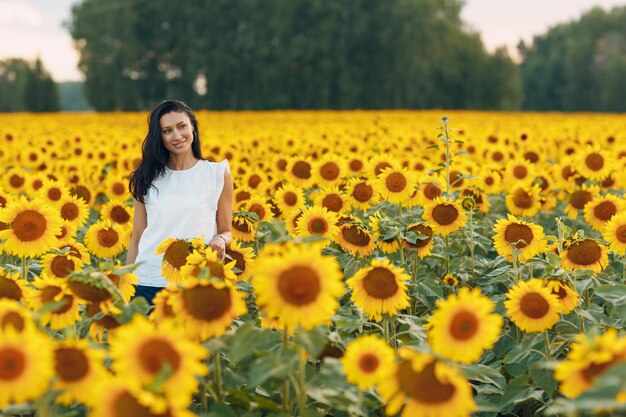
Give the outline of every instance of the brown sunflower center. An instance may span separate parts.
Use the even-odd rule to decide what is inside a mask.
[[[539,161],[539,156],[536,152],[532,151],[528,151],[523,154],[525,159],[533,163],[535,163]]]
[[[336,163],[332,162],[327,162],[320,167],[320,173],[321,177],[328,181],[332,181],[338,178],[340,171],[340,170]]]
[[[17,378],[21,376],[26,367],[27,360],[26,359],[21,351],[12,347],[8,346],[0,349],[0,381],[9,381]]]
[[[201,285],[183,290],[183,298],[186,311],[192,316],[198,319],[206,321],[212,321],[222,318],[228,312],[232,305],[231,292],[230,288],[216,288],[211,285]]]
[[[501,161],[504,159],[504,155],[502,152],[498,151],[497,151],[492,154],[492,159],[497,162]]]
[[[114,194],[119,196],[124,194],[126,191],[126,190],[125,186],[121,183],[118,182],[114,184],[113,183],[112,190]]]
[[[181,240],[177,240],[169,245],[165,252],[164,256],[164,260],[176,269],[180,269],[184,265],[189,254],[189,244],[186,242]]]
[[[594,264],[600,261],[602,254],[601,248],[597,242],[589,239],[585,239],[573,243],[567,250],[567,257],[572,263],[585,266]]]
[[[513,172],[514,177],[518,179],[525,179],[528,174],[528,170],[525,166],[519,165],[518,165],[514,167]]]
[[[7,203],[7,199],[4,197],[0,195],[0,208],[5,208]]]
[[[613,202],[609,201],[604,201],[594,207],[594,213],[595,217],[605,222],[611,219],[617,212],[617,208]]]
[[[36,210],[27,209],[17,214],[13,222],[13,231],[18,239],[22,241],[33,241],[39,239],[45,232],[47,228],[47,222],[44,216]]]
[[[119,235],[115,230],[111,229],[102,229],[97,231],[97,239],[99,244],[103,247],[110,248],[114,246],[119,240]]]
[[[615,237],[622,243],[626,243],[626,225],[620,225],[617,229],[615,233]]]
[[[43,181],[39,179],[37,179],[32,183],[33,189],[38,190],[43,186]]]
[[[452,384],[442,383],[437,377],[435,373],[435,361],[428,364],[419,372],[414,371],[410,361],[405,361],[400,364],[399,375],[399,383],[402,390],[408,396],[416,400],[421,403],[430,404],[439,404],[444,403],[451,399],[454,395],[456,390]]]
[[[289,206],[294,206],[298,203],[298,197],[295,192],[289,191],[284,194],[283,199],[284,203]]]
[[[251,196],[251,193],[247,191],[243,190],[238,192],[237,192],[235,200],[237,202],[248,200]]]
[[[577,209],[583,209],[586,204],[593,199],[593,194],[587,191],[579,190],[572,193],[570,197],[570,205]]]
[[[561,300],[567,297],[567,293],[566,288],[563,284],[557,281],[556,286],[556,288],[552,288],[551,293],[555,295]]]
[[[59,300],[55,300],[55,297],[62,291],[61,288],[54,286],[47,286],[41,290],[41,299],[45,305],[53,302],[62,301],[63,305],[54,311],[54,314],[62,314],[70,310],[74,302],[73,296],[66,294]]]
[[[130,215],[129,214],[123,207],[119,206],[114,206],[111,210],[110,214],[113,221],[119,224],[123,224],[127,223],[130,219]]]
[[[14,174],[9,178],[9,182],[11,186],[15,188],[19,188],[22,187],[25,182],[25,179],[22,177],[16,174]]]
[[[70,194],[76,197],[81,198],[87,203],[90,203],[92,195],[88,188],[85,188],[87,187],[80,185],[71,188]]]
[[[207,267],[209,268],[211,276],[214,277],[221,278],[225,278],[224,268],[222,264],[219,262],[208,262]]]
[[[426,198],[430,200],[432,200],[441,195],[442,191],[442,189],[436,185],[431,183],[432,184],[427,184],[424,186],[423,193]]]
[[[3,315],[0,320],[0,330],[5,330],[8,326],[12,326],[16,331],[21,332],[25,327],[25,322],[24,317],[20,314],[14,311],[11,311]]]
[[[399,287],[394,273],[386,268],[382,267],[375,267],[367,273],[363,280],[363,287],[368,295],[374,298],[381,299],[387,299],[397,294]]]
[[[238,231],[246,234],[251,232],[251,229],[249,223],[242,219],[239,221],[233,221],[232,226]]]
[[[51,264],[51,269],[54,275],[58,277],[66,277],[69,273],[74,271],[75,266],[73,261],[66,258],[66,256],[58,255],[52,259]]]
[[[257,214],[259,221],[263,221],[266,215],[266,211],[264,207],[260,204],[254,203],[248,207],[247,211],[252,213],[252,212]]]
[[[539,319],[544,317],[548,313],[550,309],[550,305],[544,296],[536,292],[529,292],[522,297],[520,301],[520,309],[524,315],[533,319]]]
[[[360,357],[359,362],[359,366],[360,370],[366,373],[370,373],[375,372],[378,368],[380,364],[379,358],[374,354],[370,353],[366,353]]]
[[[328,231],[328,224],[325,219],[320,217],[312,218],[308,225],[308,229],[309,233],[322,235]]]
[[[590,169],[593,171],[598,171],[602,169],[604,165],[604,158],[601,154],[597,153],[593,152],[595,153],[591,153],[585,157],[585,165]]]
[[[417,224],[410,227],[409,230],[414,232],[419,235],[424,235],[429,238],[423,239],[417,239],[415,243],[409,243],[410,246],[414,248],[421,248],[427,246],[429,243],[433,234],[432,227],[422,224]]]
[[[520,188],[515,191],[513,195],[513,202],[515,206],[523,209],[531,208],[533,204],[533,197],[529,193],[524,190]]]
[[[162,368],[166,364],[170,366],[171,370],[175,372],[179,369],[181,358],[179,354],[169,341],[157,337],[144,341],[138,351],[139,361],[144,370],[151,374],[157,374]]]
[[[433,208],[432,215],[433,220],[440,225],[446,226],[451,224],[459,218],[459,213],[457,208],[453,205],[443,203],[445,204],[439,204]]]
[[[392,167],[390,163],[386,162],[379,162],[375,167],[374,171],[375,175],[376,176],[377,176],[385,169],[390,168]]]
[[[133,396],[127,391],[118,396],[113,404],[113,413],[111,417],[171,417],[171,413],[168,409],[165,414],[155,414],[146,406],[142,404]]]
[[[92,302],[97,303],[107,300],[111,298],[111,294],[107,290],[103,288],[99,288],[89,284],[72,280],[71,279],[68,283],[69,288],[74,294],[82,299]]]
[[[316,300],[321,291],[321,278],[314,269],[308,266],[298,266],[296,265],[282,272],[278,278],[278,290],[283,300],[290,304],[298,306],[303,306],[311,303]]]
[[[338,212],[342,210],[343,204],[343,200],[339,195],[335,194],[329,194],[323,198],[322,202],[322,206],[328,210],[334,212]]]
[[[357,159],[355,159],[351,161],[350,160],[349,167],[352,171],[356,172],[360,171],[363,167],[363,162]]]
[[[372,197],[374,192],[373,187],[364,182],[362,182],[355,185],[352,195],[358,201],[363,203],[369,201]]]
[[[77,205],[72,202],[68,202],[64,204],[63,205],[61,209],[61,217],[66,220],[71,221],[77,218],[79,214],[79,209]]]
[[[81,380],[88,375],[90,366],[88,359],[84,352],[80,349],[69,347],[57,348],[54,353],[55,361],[55,370],[60,379],[66,382],[73,382]]]
[[[453,338],[457,340],[467,340],[473,337],[477,333],[479,325],[479,321],[477,320],[476,315],[471,312],[466,310],[462,310],[455,314],[449,329]]]
[[[0,299],[6,298],[12,300],[19,301],[22,295],[22,291],[19,285],[14,281],[10,279],[4,277],[0,277]]]
[[[363,247],[367,247],[370,243],[371,239],[370,235],[358,226],[354,225],[346,225],[341,227],[341,233],[343,238],[350,244],[356,246]]]
[[[398,193],[403,191],[407,186],[407,179],[402,173],[398,172],[394,172],[387,176],[385,181],[385,185],[388,190],[392,192]]]
[[[592,383],[594,378],[606,371],[609,368],[618,362],[619,362],[619,359],[615,359],[602,363],[597,363],[593,362],[582,370],[582,376],[587,382]]]
[[[511,244],[516,243],[515,247],[518,249],[522,249],[529,245],[533,240],[534,236],[531,228],[528,225],[513,223],[506,227],[504,235],[504,239]]]
[[[296,162],[295,162],[292,168],[292,172],[297,178],[304,179],[309,179],[311,176],[311,167],[309,163],[304,161],[298,161]]]
[[[248,180],[248,184],[251,188],[256,189],[262,181],[262,179],[259,175],[255,174],[252,174]]]

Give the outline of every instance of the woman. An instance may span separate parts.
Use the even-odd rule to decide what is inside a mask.
[[[135,211],[133,229],[127,255],[126,264],[139,263],[135,273],[139,278],[135,297],[142,296],[151,304],[154,296],[168,284],[161,272],[162,255],[155,255],[156,247],[167,238],[190,239],[204,235],[206,243],[215,250],[223,260],[226,248],[231,243],[232,203],[233,184],[227,160],[215,163],[202,159],[200,141],[196,118],[192,111],[185,103],[175,100],[161,102],[150,114],[148,120],[149,129],[142,146],[142,162],[131,175],[129,189],[135,200]]]

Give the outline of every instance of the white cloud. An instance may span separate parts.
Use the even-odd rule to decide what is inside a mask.
[[[0,0],[0,24],[5,25],[24,25],[32,27],[36,27],[44,22],[44,18],[40,11],[32,5],[26,0]]]

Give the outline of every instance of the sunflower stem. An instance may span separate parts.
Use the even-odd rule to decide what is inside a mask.
[[[298,398],[297,396],[298,404],[299,414],[304,415],[306,409],[307,401],[307,395],[305,387],[306,373],[306,351],[301,345],[299,348],[299,358],[298,381]]]
[[[290,395],[290,383],[289,379],[285,379],[283,387],[283,407],[286,414],[289,415],[291,414]],[[289,334],[286,326],[283,332],[283,346],[284,352],[287,352],[289,343]]]
[[[206,381],[205,381],[200,384],[200,396],[201,410],[204,412],[208,412],[208,408],[207,393]]]
[[[400,221],[402,221],[403,215],[402,205],[400,204],[398,205],[399,209],[399,217]]]
[[[446,116],[442,117],[444,133],[444,142],[446,146],[445,156],[446,156],[445,166],[446,170],[446,197],[450,197],[450,167],[451,163],[450,156],[450,141],[448,127],[448,120]]]
[[[544,333],[545,339],[545,343],[547,358],[550,362],[553,359],[551,351],[551,343],[549,337],[549,336],[547,329]]]
[[[214,361],[215,371],[215,379],[217,400],[218,404],[223,402],[222,375],[221,366],[221,355],[218,351],[213,357]]]
[[[387,344],[391,346],[389,322],[387,315],[386,314],[383,318],[383,334],[385,341],[386,339]]]
[[[449,252],[449,237],[447,234],[444,239],[445,241],[445,247],[446,251],[445,258],[446,259],[445,264],[445,273],[448,274],[450,270],[450,260],[448,252]]]
[[[24,254],[21,258],[21,275],[22,279],[27,280],[28,269],[26,261],[26,257]]]
[[[469,218],[470,240],[470,244],[471,266],[471,277],[474,278],[475,264],[475,250],[474,239],[473,216],[473,209],[469,209]]]

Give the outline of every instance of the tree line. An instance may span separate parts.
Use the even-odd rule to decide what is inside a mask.
[[[478,34],[467,29],[460,17],[463,0],[250,0],[189,0],[182,2],[133,0],[114,2],[107,0],[83,0],[72,7],[70,20],[66,23],[80,54],[79,67],[86,79],[81,89],[90,105],[98,111],[149,109],[164,98],[178,97],[196,108],[240,110],[253,109],[304,109],[449,108],[505,110],[626,111],[626,85],[621,78],[626,71],[626,6],[606,11],[597,7],[582,15],[579,20],[554,26],[548,32],[518,46],[522,62],[515,64],[503,48],[488,54]],[[0,111],[52,111],[59,108],[59,92],[39,59],[33,63],[18,59],[0,60]],[[61,84],[62,108],[82,108],[78,84]]]

